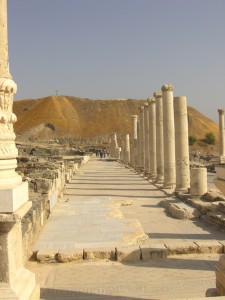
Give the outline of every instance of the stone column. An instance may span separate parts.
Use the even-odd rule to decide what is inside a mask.
[[[163,125],[164,147],[164,181],[163,188],[170,189],[174,188],[175,186],[176,179],[175,166],[175,137],[174,120],[174,116],[173,93],[173,86],[169,84],[162,86],[163,112]]]
[[[148,103],[145,103],[144,108],[144,129],[145,139],[145,167],[144,167],[146,175],[149,175],[150,169],[150,159],[149,146],[149,107]]]
[[[136,156],[137,160],[137,166],[136,164],[138,171],[141,167],[141,144],[140,129],[140,117],[137,124],[137,158]]]
[[[192,167],[190,171],[190,192],[191,196],[195,197],[199,197],[205,195],[203,194],[207,193],[207,169],[204,167]]]
[[[141,165],[140,164],[141,171],[143,171],[145,166],[145,143],[144,136],[145,138],[144,131],[144,106],[141,106],[140,109],[140,121],[139,126],[140,126],[139,130],[140,134],[140,163]]]
[[[224,130],[224,109],[218,109],[219,115],[219,137],[220,153],[220,163],[225,162],[225,147]]]
[[[28,199],[28,182],[22,182],[22,178],[16,172],[17,163],[16,159],[18,152],[15,143],[15,136],[13,128],[13,124],[16,120],[16,116],[12,113],[13,95],[16,93],[17,87],[9,72],[8,57],[7,17],[7,0],[0,0],[0,134],[0,224],[0,299],[21,299],[25,300],[32,299],[40,299],[40,289],[36,282],[35,275],[23,267],[23,248],[22,241],[21,220],[31,207],[32,203]]]
[[[121,162],[125,162],[125,142],[123,141],[121,141],[121,145],[120,149],[121,147],[120,158]]]
[[[115,158],[119,158],[120,154],[117,140],[117,136],[116,133],[113,133],[112,135],[110,147],[110,156],[114,157]]]
[[[130,143],[129,134],[126,134],[125,139],[125,163],[128,164],[130,163]]]
[[[132,166],[137,166],[137,163],[135,157],[136,159],[137,151],[137,125],[138,117],[137,115],[133,115],[131,116],[132,120],[132,129],[131,146],[130,152],[131,158],[131,162]]]
[[[157,172],[156,155],[156,110],[154,97],[148,101],[149,105],[149,143],[150,161],[150,173],[149,178],[153,180],[155,180],[157,176]]]
[[[190,176],[189,157],[189,153],[188,130],[188,121],[187,108],[186,97],[174,97],[174,110],[175,132],[175,142],[176,164],[176,191],[187,191],[190,187]]]
[[[154,93],[154,97],[156,102],[156,158],[157,170],[157,174],[156,183],[162,184],[164,180],[164,160],[163,131],[163,111],[162,98],[162,94],[160,93]]]

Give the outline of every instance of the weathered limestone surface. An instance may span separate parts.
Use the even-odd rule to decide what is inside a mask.
[[[40,299],[40,289],[34,274],[24,268],[23,263],[23,254],[22,239],[21,220],[31,207],[31,202],[28,201],[28,184],[22,182],[22,178],[15,170],[17,166],[16,156],[19,154],[15,144],[15,137],[13,125],[16,121],[16,117],[12,112],[13,100],[13,96],[16,92],[17,86],[11,78],[9,71],[8,56],[8,43],[7,20],[7,0],[0,0],[0,91],[0,299],[36,300]]]
[[[130,141],[129,134],[126,134],[125,139],[125,163],[128,164],[130,163]]]
[[[218,109],[219,117],[219,137],[220,153],[220,162],[225,162],[225,145],[224,128],[224,112],[225,110],[223,109]]]
[[[221,256],[218,263],[217,263],[215,267],[216,279],[216,283],[217,295],[220,296],[225,296],[225,255],[221,255]]]
[[[132,128],[131,145],[131,150],[130,148],[131,154],[131,165],[133,166],[137,166],[137,135],[137,124],[138,116],[136,115],[132,115],[131,120],[132,118]]]
[[[163,112],[163,125],[164,147],[164,182],[163,187],[166,189],[175,187],[176,180],[175,159],[175,139],[174,118],[173,91],[173,87],[171,84],[167,84],[162,86]]]
[[[154,97],[156,101],[156,158],[157,170],[157,174],[156,183],[163,183],[164,177],[164,151],[163,132],[163,111],[162,98],[162,94],[160,93],[154,93]]]
[[[174,109],[175,131],[175,142],[176,164],[176,190],[179,191],[184,190],[182,191],[187,191],[190,186],[190,178],[189,155],[188,132],[187,106],[186,101],[186,97],[174,97]]]
[[[139,127],[140,139],[139,144],[140,142],[140,163],[141,163],[140,167],[143,171],[144,170],[145,164],[145,136],[144,131],[145,133],[144,118],[144,106],[141,106],[140,109],[140,118]]]
[[[204,195],[207,191],[207,169],[204,167],[195,167],[197,168],[192,167],[190,171],[190,177],[191,175],[190,182],[190,192],[192,196],[200,196]]]
[[[157,175],[156,148],[156,115],[155,102],[154,98],[153,98],[148,101],[149,107],[149,142],[150,160],[150,176],[149,174],[150,179],[155,180],[155,179]]]
[[[145,142],[145,170],[146,174],[149,174],[150,170],[150,162],[149,143],[149,110],[148,103],[145,103],[144,110],[144,120]]]

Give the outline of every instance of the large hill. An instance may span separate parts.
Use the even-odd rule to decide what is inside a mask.
[[[52,96],[40,99],[33,99],[14,101],[14,112],[17,116],[18,120],[15,124],[15,133],[28,136],[31,135],[38,138],[49,138],[52,134],[56,137],[65,135],[78,137],[87,137],[104,136],[114,132],[121,134],[131,132],[131,114],[139,114],[139,107],[144,104],[144,100],[98,100],[84,99],[76,97],[64,96]],[[218,125],[192,107],[188,107],[189,135],[193,135],[200,139],[204,138],[205,133],[209,132],[213,132],[218,142]]]

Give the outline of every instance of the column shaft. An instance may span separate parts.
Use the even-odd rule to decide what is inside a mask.
[[[189,154],[188,131],[188,121],[187,110],[186,97],[174,97],[174,110],[175,132],[175,142],[176,164],[176,190],[187,191],[190,186],[190,177],[189,158]]]
[[[160,93],[154,93],[154,97],[156,100],[156,151],[157,171],[157,175],[156,182],[159,183],[163,183],[164,177],[164,153],[163,130],[163,111],[162,98],[162,94]]]
[[[149,143],[150,161],[150,179],[154,180],[156,178],[157,174],[156,154],[156,118],[155,101],[153,97],[148,103],[149,103]]]
[[[145,148],[144,131],[144,106],[141,106],[140,111],[140,124],[139,122],[140,128],[140,153],[141,151],[140,156],[140,161],[141,165],[140,166],[142,170],[144,170],[145,164]]]
[[[126,134],[125,139],[125,163],[128,164],[130,163],[130,143],[129,134]]]
[[[224,109],[220,109],[218,110],[219,114],[219,138],[220,154],[220,158],[225,157],[225,146],[224,129]]]
[[[171,85],[163,85],[162,88],[163,110],[163,125],[164,147],[164,182],[163,187],[166,188],[173,188],[175,185],[176,180],[175,167],[175,141],[174,118],[173,95],[173,86]]]
[[[130,153],[131,157],[131,164],[134,166],[136,166],[136,163],[135,158],[137,154],[136,144],[137,142],[137,124],[138,116],[136,115],[132,115],[131,120],[132,118],[132,128],[131,145]]]
[[[144,168],[146,173],[149,174],[150,170],[150,164],[149,157],[150,159],[149,148],[149,108],[148,103],[145,103],[144,110],[144,125],[145,147],[145,166]]]

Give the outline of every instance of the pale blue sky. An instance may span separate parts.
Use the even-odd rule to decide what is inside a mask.
[[[151,96],[153,92],[158,91],[164,83],[171,83],[175,86],[174,96],[187,96],[188,104],[214,120],[218,120],[217,108],[225,108],[225,0],[35,0],[8,0],[9,47],[10,61],[10,70],[15,81],[18,85],[18,91],[14,99],[36,98],[53,95],[57,89],[60,95],[67,95],[98,99],[111,98],[133,98],[144,99]]]

